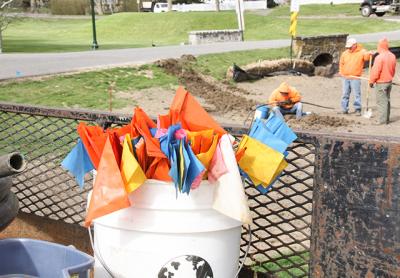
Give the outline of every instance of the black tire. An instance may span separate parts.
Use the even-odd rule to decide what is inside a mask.
[[[375,14],[379,17],[381,17],[385,15],[385,12],[375,12]]]
[[[17,215],[18,213],[19,207],[19,203],[17,198],[14,193],[10,192],[9,193],[4,200],[0,202],[0,232],[8,226]]]
[[[12,182],[12,178],[9,176],[7,177],[0,178],[0,202],[7,196],[10,191],[10,189],[13,183]]]
[[[372,9],[369,5],[365,5],[361,7],[361,15],[364,17],[369,17],[372,13]]]

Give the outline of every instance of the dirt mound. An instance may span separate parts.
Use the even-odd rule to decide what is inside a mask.
[[[196,60],[194,56],[186,55],[179,59],[166,59],[155,62],[156,65],[165,69],[170,74],[177,76],[182,84],[186,87],[186,89],[194,95],[200,97],[206,101],[207,105],[213,106],[206,109],[209,111],[217,111],[223,113],[230,112],[234,112],[242,114],[247,113],[255,106],[256,102],[253,100],[246,99],[243,95],[250,94],[243,89],[219,83],[209,77],[203,76],[192,68],[192,62]]]
[[[299,129],[313,129],[313,130],[330,128],[347,127],[356,124],[356,122],[352,120],[348,120],[344,118],[331,116],[327,116],[312,114],[299,119],[300,120],[292,119],[288,120],[287,122],[291,127]]]

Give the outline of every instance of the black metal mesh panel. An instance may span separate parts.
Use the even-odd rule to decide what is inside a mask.
[[[76,131],[77,121],[68,119],[4,112],[0,112],[0,153],[4,154],[9,152],[18,151],[25,156],[27,163],[27,169],[23,173],[14,176],[14,183],[13,190],[20,201],[20,207],[21,211],[51,218],[57,220],[62,220],[68,223],[82,223],[85,209],[85,201],[91,182],[90,177],[86,182],[87,184],[83,190],[78,187],[75,181],[59,164],[75,144],[78,137]]]
[[[57,220],[61,220],[69,223],[82,224],[85,216],[86,198],[92,184],[92,177],[88,176],[85,182],[85,187],[80,189],[74,179],[59,164],[76,143],[78,136],[75,129],[80,119],[90,123],[101,122],[105,127],[114,124],[119,125],[129,121],[129,117],[89,111],[59,110],[28,106],[11,105],[0,103],[0,154],[18,151],[24,155],[28,163],[27,170],[20,174],[14,176],[14,185],[13,189],[20,201],[20,206],[22,211]],[[289,165],[276,183],[271,191],[265,195],[259,193],[252,185],[246,184],[246,192],[249,198],[249,205],[252,212],[254,222],[252,226],[252,240],[248,256],[244,264],[257,271],[275,274],[279,277],[303,277],[308,276],[313,181],[315,148],[313,144],[304,143],[300,140],[290,147],[287,159]],[[241,246],[242,258],[249,242],[247,231],[243,230]],[[233,134],[240,134],[246,130],[229,127],[228,130]]]
[[[251,246],[245,264],[257,271],[275,274],[279,277],[306,277],[308,273],[309,254],[311,230],[312,196],[314,168],[315,148],[312,144],[296,143],[291,146],[287,159],[289,164],[280,178],[274,185],[272,190],[265,195],[260,193],[253,185],[246,184],[246,192],[249,198],[249,204],[253,218]],[[249,237],[246,230],[243,230],[241,247],[243,255],[249,242]]]

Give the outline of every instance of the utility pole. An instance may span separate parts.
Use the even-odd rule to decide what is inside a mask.
[[[91,8],[92,24],[93,36],[92,49],[95,50],[99,48],[99,46],[97,42],[96,33],[95,15],[95,5],[94,0],[91,0]]]

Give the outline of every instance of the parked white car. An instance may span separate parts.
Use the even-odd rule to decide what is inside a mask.
[[[168,3],[156,3],[154,6],[153,12],[156,13],[167,12],[168,10]]]

